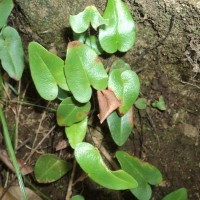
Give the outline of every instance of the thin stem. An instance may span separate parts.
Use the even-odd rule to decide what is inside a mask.
[[[24,184],[19,167],[17,163],[17,162],[13,148],[10,137],[8,130],[6,121],[2,108],[2,106],[0,106],[0,119],[2,123],[4,137],[8,151],[10,157],[14,168],[17,176],[19,185],[22,193],[23,195],[23,200],[28,200],[27,197]]]

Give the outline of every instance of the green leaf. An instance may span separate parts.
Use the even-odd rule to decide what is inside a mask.
[[[133,157],[126,153],[122,151],[117,151],[116,156],[123,170],[125,171],[135,178],[138,183],[138,187],[134,189],[131,189],[131,192],[140,200],[149,200],[151,196],[152,192],[151,188],[149,184],[154,185],[160,184],[162,180],[162,176],[159,170],[153,166],[148,163],[142,161],[135,157]]]
[[[37,90],[41,97],[47,100],[53,100],[57,97],[58,93],[58,86],[64,90],[68,90],[68,85],[67,87],[66,79],[64,73],[64,61],[60,58],[46,50],[45,48],[36,42],[31,42],[28,47],[29,53],[29,59],[31,74],[32,77]]]
[[[80,33],[73,32],[73,39],[82,43],[85,43],[86,39],[88,36],[88,34],[86,32]]]
[[[67,81],[69,88],[73,95],[76,100],[82,103],[85,103],[89,101],[91,97],[92,93],[92,91],[91,86],[97,90],[101,90],[106,88],[107,86],[108,77],[103,65],[97,55],[95,51],[89,47],[89,46],[77,41],[73,41],[75,42],[70,42],[68,45],[67,56],[65,66],[65,72],[67,79]]]
[[[79,13],[78,15],[73,15],[75,16],[70,15],[70,20],[69,22],[71,27],[74,32],[79,33],[85,32],[89,27],[90,25],[91,24],[94,29],[97,30],[98,27],[102,25],[107,23],[107,20],[102,17],[94,5],[86,7],[84,11]]]
[[[113,139],[118,146],[122,146],[125,143],[129,136],[132,130],[133,126],[133,112],[132,108],[123,116],[122,117],[118,116],[117,112],[114,112],[108,116],[107,120],[110,132]]]
[[[139,94],[140,88],[140,84],[139,79],[136,73],[131,70],[128,70],[129,66],[124,63],[123,65],[122,61],[120,66],[119,63],[114,63],[110,70],[108,84],[108,88],[113,91],[118,99],[122,101],[122,105],[120,106],[119,110],[121,114],[124,114],[129,111],[129,110],[132,106],[136,100]]]
[[[81,167],[88,175],[92,180],[104,187],[115,190],[123,190],[128,189],[135,188],[137,187],[137,183],[133,177],[132,177],[124,171],[123,170],[113,171],[109,170],[103,161],[99,152],[95,147],[88,143],[83,142],[78,144],[75,149],[75,156],[77,161]]]
[[[85,118],[84,120],[78,123],[76,123],[70,126],[65,128],[65,132],[70,144],[70,145],[73,149],[75,148],[77,144],[82,142],[86,134],[87,128],[88,118]]]
[[[90,102],[88,102],[84,104],[77,102],[74,98],[70,97],[69,97],[62,101],[57,110],[57,121],[59,126],[71,126],[75,123],[79,122],[85,119],[87,116],[90,110],[91,106]]]
[[[1,0],[0,3],[0,30],[5,24],[6,26],[7,19],[9,16],[14,6],[13,1],[11,0]]]
[[[114,61],[110,69],[109,74],[114,70],[118,70],[122,72],[126,70],[131,70],[131,68],[129,64],[125,62],[121,59],[116,59],[118,60]]]
[[[137,101],[135,103],[136,108],[141,109],[139,110],[146,109],[147,105],[147,100],[144,98],[141,98],[137,99]]]
[[[103,16],[105,19],[109,19],[109,21],[108,25],[103,25],[105,26],[100,27],[99,36],[99,40],[102,48],[108,53],[113,53],[117,51],[118,50],[122,52],[125,52],[131,49],[135,41],[136,29],[135,24],[131,15],[128,9],[122,0],[108,0],[108,2],[105,10]]]
[[[162,199],[163,200],[187,200],[188,198],[187,189],[185,188],[181,188],[169,194]]]
[[[101,55],[103,51],[96,36],[94,35],[92,35],[88,37],[87,38],[85,43],[89,46],[94,50],[96,50],[94,51],[98,54],[96,55]]]
[[[50,183],[55,181],[59,179],[67,173],[72,167],[72,165],[64,160],[60,160],[53,154],[45,154],[40,156],[35,165],[34,172],[36,179],[39,183]]]
[[[85,200],[83,196],[79,195],[76,195],[72,197],[71,200]]]
[[[14,28],[7,26],[4,30],[3,28],[2,34],[0,37],[0,58],[2,65],[4,69],[9,75],[12,78],[16,80],[20,80],[25,66],[24,61],[24,53],[21,39],[18,33]]]
[[[155,101],[152,103],[152,107],[156,108],[162,111],[165,111],[166,110],[166,106],[163,96],[160,96],[159,99],[159,101]]]

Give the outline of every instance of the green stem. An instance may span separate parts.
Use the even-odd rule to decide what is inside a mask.
[[[19,167],[17,162],[13,148],[10,137],[8,130],[6,121],[2,108],[2,106],[0,106],[0,119],[2,123],[4,137],[5,141],[8,151],[10,157],[14,168],[16,172],[16,177],[17,175],[19,185],[22,193],[23,195],[23,200],[28,200],[27,197],[24,184]]]

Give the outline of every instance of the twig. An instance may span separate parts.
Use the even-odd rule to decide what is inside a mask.
[[[49,131],[42,139],[37,145],[34,149],[33,148],[29,155],[25,161],[26,164],[28,161],[37,150],[39,147],[44,141],[52,132],[55,128],[56,126],[55,124]]]
[[[200,86],[192,84],[193,83],[186,82],[182,80],[180,80],[176,78],[175,79],[182,83],[186,85],[189,85],[197,88],[200,89]]]
[[[66,200],[70,200],[70,198],[72,194],[73,181],[76,168],[76,160],[74,160],[73,167],[71,175],[69,182],[66,196]]]

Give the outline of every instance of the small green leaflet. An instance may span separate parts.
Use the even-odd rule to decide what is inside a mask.
[[[34,172],[36,179],[39,183],[50,183],[55,181],[59,179],[67,173],[72,167],[72,165],[64,160],[61,160],[57,158],[58,157],[53,154],[45,154],[40,156],[35,165]]]
[[[31,42],[29,45],[28,49],[29,53],[29,59],[31,74],[32,77],[37,90],[41,97],[47,100],[53,100],[57,97],[58,93],[58,86],[64,90],[68,90],[68,88],[64,74],[64,62],[62,59],[46,50],[45,48],[36,42]]]
[[[162,199],[163,200],[188,200],[188,198],[187,189],[185,188],[181,188],[169,194]]]
[[[82,142],[77,145],[75,149],[75,156],[78,163],[81,167],[88,175],[92,180],[104,187],[115,190],[123,190],[128,189],[135,188],[137,187],[137,183],[133,177],[132,177],[124,171],[123,170],[113,171],[109,170],[103,161],[99,152],[95,147],[88,143]]]
[[[0,30],[5,24],[6,26],[7,19],[9,16],[14,6],[13,1],[11,0],[1,0],[0,3]]]
[[[65,65],[65,74],[67,78],[67,83],[71,92],[76,100],[82,103],[87,103],[90,99],[92,94],[92,90],[91,85],[94,89],[99,90],[106,89],[107,85],[108,77],[103,65],[97,55],[95,51],[87,45],[84,44],[78,41],[73,41],[75,42],[71,42],[68,44],[67,55]]]
[[[90,102],[85,103],[85,104],[77,102],[73,97],[69,97],[62,101],[57,110],[57,121],[59,126],[72,126],[72,125],[85,119],[87,116],[90,110],[91,106]]]
[[[159,101],[155,101],[152,103],[152,107],[156,108],[162,111],[165,111],[167,109],[166,106],[163,96],[160,96],[159,99]]]
[[[70,16],[70,20],[69,22],[71,27],[74,32],[79,33],[85,32],[89,27],[90,25],[91,24],[94,29],[97,30],[98,27],[102,25],[107,24],[107,20],[102,17],[95,6],[91,5],[91,6],[86,7],[84,11],[79,13],[78,15]]]
[[[137,101],[135,103],[136,108],[141,109],[139,110],[146,109],[147,105],[147,100],[144,98],[141,98],[137,99]]]
[[[83,196],[79,195],[76,195],[74,196],[69,200],[85,200]]]
[[[24,53],[21,39],[18,33],[14,28],[8,26],[2,31],[2,35],[0,35],[0,58],[2,65],[4,69],[9,75],[12,78],[16,80],[20,80],[25,67],[24,60]]]
[[[75,148],[77,144],[82,142],[86,134],[87,128],[87,126],[88,118],[85,118],[84,120],[78,123],[76,123],[70,126],[65,128],[65,132],[68,139],[70,145],[73,149]]]
[[[99,35],[99,39],[102,49],[106,51],[108,53],[113,53],[117,51],[118,50],[122,52],[125,52],[131,49],[135,41],[136,29],[135,24],[131,15],[128,9],[122,0],[108,0],[108,2],[105,10],[103,16],[104,18],[109,20],[109,21],[108,25],[101,26],[100,28]]]
[[[162,176],[159,170],[155,167],[149,164],[150,163],[143,162],[137,158],[131,156],[125,152],[121,151],[117,151],[116,156],[116,157],[120,164],[122,169],[128,173],[135,178],[138,183],[138,187],[134,189],[131,189],[131,192],[136,196],[138,200],[149,200],[151,197],[152,192],[151,188],[149,184],[154,185],[158,185],[162,180]]]
[[[107,117],[107,121],[111,135],[113,139],[118,146],[122,146],[125,143],[129,136],[132,130],[133,126],[133,109],[131,108],[124,116],[120,117],[117,113],[116,111],[112,113]]]
[[[122,104],[119,109],[119,111],[122,115],[129,111],[129,110],[132,106],[138,97],[140,89],[140,84],[139,79],[137,75],[134,71],[127,69],[130,67],[125,63],[120,61],[121,63],[121,65],[114,63],[111,67],[109,75],[108,86],[109,89],[115,93],[116,97],[120,100],[121,100]]]
[[[85,43],[93,49],[97,54],[97,55],[101,55],[103,51],[96,36],[95,35],[91,35],[88,37],[87,38]]]

